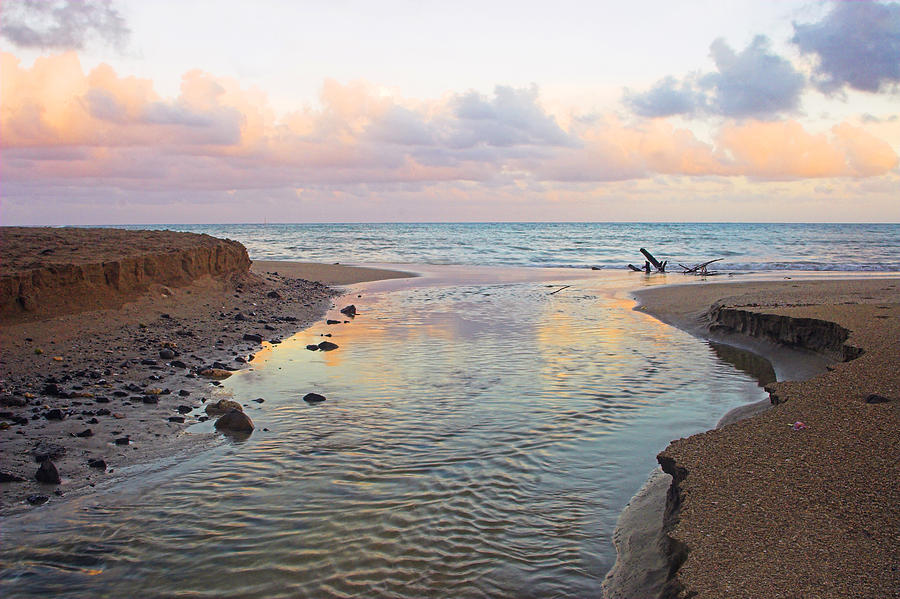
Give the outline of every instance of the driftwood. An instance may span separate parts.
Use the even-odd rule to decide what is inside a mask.
[[[558,293],[563,290],[567,288],[571,287],[571,285],[566,285],[562,286],[558,289],[554,291],[547,295],[552,295]]]
[[[710,264],[723,260],[723,258],[719,258],[702,263],[689,267],[682,264],[677,265],[683,269],[682,274],[693,274],[703,276],[714,274],[709,272],[707,268]]]

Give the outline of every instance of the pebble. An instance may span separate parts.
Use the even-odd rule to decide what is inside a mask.
[[[39,482],[50,484],[59,484],[61,481],[59,473],[54,463],[50,459],[46,459],[41,462],[40,468],[35,472],[35,479]]]
[[[326,401],[325,397],[319,394],[311,392],[306,394],[302,399],[308,403],[320,403]]]
[[[245,414],[241,411],[232,408],[230,411],[218,419],[215,424],[215,428],[221,430],[237,432],[251,432],[254,428],[252,420]]]

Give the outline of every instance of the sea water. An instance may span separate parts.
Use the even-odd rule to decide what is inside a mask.
[[[245,405],[257,428],[248,439],[225,438],[214,448],[115,475],[88,495],[57,501],[4,520],[0,529],[0,595],[7,597],[594,597],[616,556],[611,539],[618,514],[655,465],[655,455],[673,439],[711,428],[727,409],[766,397],[757,378],[733,366],[742,360],[632,309],[631,289],[685,279],[679,275],[645,276],[611,267],[632,258],[623,247],[646,245],[663,259],[677,256],[670,248],[682,246],[685,260],[709,258],[732,251],[732,264],[768,264],[760,235],[751,259],[741,254],[748,244],[720,233],[703,243],[683,241],[689,226],[647,242],[648,225],[613,243],[598,233],[605,226],[557,225],[387,225],[354,227],[240,225],[190,228],[243,241],[254,258],[336,261],[475,262],[481,266],[419,266],[426,276],[352,286],[329,315],[340,325],[317,324],[276,346],[266,346],[246,369],[203,395],[209,398],[230,397]],[[831,243],[819,240],[817,253],[791,258],[861,270],[883,255],[863,241],[877,238],[896,247],[891,227],[861,228],[842,250],[833,247],[844,229],[831,229]],[[571,267],[600,261],[609,269],[535,268],[541,260]],[[306,350],[325,335],[340,347],[331,353]],[[327,396],[325,403],[310,406],[301,399],[309,391]],[[360,313],[351,321],[336,310],[352,302]],[[208,422],[191,427],[194,434],[213,430]],[[410,226],[412,242],[399,232]]]
[[[352,224],[157,225],[161,227],[235,239],[246,245],[252,258],[263,260],[295,260],[323,262],[442,264],[623,269],[627,264],[644,265],[639,249],[643,246],[661,260],[668,260],[673,271],[678,272],[677,263],[689,265],[721,258],[715,267],[722,272],[772,271],[900,271],[900,224],[655,223],[370,223]]]

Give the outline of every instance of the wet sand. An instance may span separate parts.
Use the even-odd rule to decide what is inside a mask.
[[[219,435],[187,435],[183,429],[207,416],[204,405],[216,397],[217,382],[200,374],[210,367],[226,372],[244,368],[263,343],[276,343],[320,319],[340,291],[329,286],[409,275],[384,270],[290,263],[251,264],[242,245],[205,236],[181,233],[103,229],[0,228],[6,258],[0,267],[7,307],[0,321],[0,443],[0,515],[22,509],[69,494],[84,492],[133,465],[197,450],[220,439]],[[49,457],[60,474],[60,484],[38,482],[35,478],[42,458]]]
[[[896,278],[703,284],[654,288],[637,293],[641,311],[700,336],[712,337],[767,355],[789,380],[768,385],[773,408],[705,433],[674,441],[657,457],[664,470],[675,478],[661,515],[658,502],[641,515],[664,520],[670,540],[666,549],[671,563],[678,568],[662,592],[675,597],[900,597],[900,436],[900,283]],[[651,588],[633,585],[606,588],[607,596],[620,597]],[[627,543],[620,545],[620,559],[630,557]],[[631,568],[643,568],[640,555]],[[617,538],[628,537],[629,529],[617,533]]]

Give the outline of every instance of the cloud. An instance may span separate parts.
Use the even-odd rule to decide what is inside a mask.
[[[497,87],[491,95],[468,92],[423,100],[406,99],[364,82],[324,82],[318,106],[304,106],[289,114],[277,115],[260,89],[242,87],[238,81],[194,69],[184,74],[176,97],[159,97],[150,80],[123,76],[104,63],[85,73],[75,52],[38,58],[27,68],[12,54],[0,52],[0,122],[2,153],[0,168],[6,202],[8,189],[74,188],[114,189],[130,193],[217,193],[232,190],[263,190],[266,194],[316,186],[322,189],[414,189],[420,192],[450,183],[482,190],[510,190],[547,186],[580,189],[620,181],[642,182],[667,177],[751,178],[757,181],[839,177],[877,177],[896,168],[897,155],[890,145],[860,127],[844,123],[823,133],[811,133],[798,122],[726,121],[708,142],[662,118],[627,122],[610,115],[565,119],[567,126],[542,106],[537,88]]]
[[[810,24],[794,24],[794,34],[792,41],[802,52],[816,56],[818,60],[815,70],[817,88],[827,93],[835,92],[846,85],[853,89],[869,92],[883,91],[888,85],[900,83],[900,3],[883,4],[874,2],[837,2],[829,14],[819,22]]]
[[[742,52],[736,52],[721,39],[714,40],[709,49],[717,71],[687,77],[680,81],[670,76],[661,80],[646,92],[638,93],[625,90],[624,102],[639,116],[658,117],[703,113],[738,118],[764,118],[796,110],[805,84],[804,77],[786,60],[770,51],[770,41],[764,36],[757,36]]]
[[[0,34],[18,47],[64,50],[81,50],[91,39],[96,38],[119,48],[124,46],[130,34],[125,20],[109,0],[4,0],[0,9]]]

